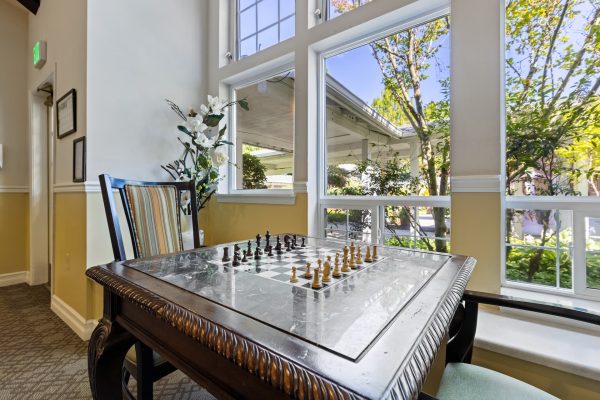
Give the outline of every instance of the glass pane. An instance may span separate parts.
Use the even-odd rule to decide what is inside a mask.
[[[329,19],[332,19],[342,14],[357,8],[373,0],[329,0]]]
[[[593,104],[599,99],[594,82],[600,74],[597,50],[600,46],[600,37],[591,30],[597,28],[597,1],[549,1],[512,0],[507,2],[505,21],[506,125],[506,191],[508,195],[569,196],[600,196],[600,133],[598,126],[598,110]],[[570,118],[575,112],[577,119]],[[559,38],[551,41],[550,37]]]
[[[282,41],[294,36],[295,34],[295,17],[293,16],[281,22],[280,27],[280,41]]]
[[[385,229],[386,241],[389,241],[389,245],[407,247],[405,243],[409,243],[419,249],[442,252],[449,252],[450,224],[450,211],[448,208],[416,207],[385,207]],[[432,239],[424,239],[427,237]]]
[[[263,0],[258,3],[258,30],[262,29],[277,22],[278,20],[278,0]]]
[[[243,39],[252,34],[256,33],[257,29],[256,24],[256,6],[253,6],[240,14],[239,29],[240,34],[240,38]]]
[[[512,281],[532,283],[555,287],[557,284],[556,269],[557,263],[556,256],[557,252],[554,250],[540,249],[528,247],[506,246],[506,275],[507,279]],[[561,268],[570,269],[572,262],[567,253],[564,253],[564,261],[561,256]]]
[[[573,257],[572,250],[568,250],[564,251],[560,251],[560,288],[571,289],[572,287],[572,279],[573,271],[572,273],[573,265]]]
[[[596,289],[600,289],[600,218],[585,218],[586,230],[586,265],[587,287]]]
[[[272,77],[252,85],[236,89],[235,93],[236,99],[247,99],[250,110],[246,111],[238,107],[236,114],[235,150],[236,170],[235,188],[240,189],[293,189],[293,158],[294,106],[294,86],[295,79],[293,70]]]
[[[573,238],[573,212],[570,210],[538,210],[506,209],[507,230],[507,243],[523,245],[530,245],[556,248],[558,238],[558,246],[561,248],[568,248],[572,246]]]
[[[240,0],[240,4],[239,9],[242,10],[246,9],[249,6],[255,4],[256,0]]]
[[[240,58],[243,58],[253,54],[256,53],[256,36],[254,35],[252,36],[251,36],[247,39],[242,41],[240,47]]]
[[[278,26],[276,25],[263,31],[258,34],[258,51],[263,50],[277,43],[278,43]]]
[[[279,0],[280,4],[280,19],[282,19],[290,15],[295,14],[295,0]]]
[[[449,170],[450,166],[449,139],[449,19],[443,18],[400,32],[387,37],[325,59],[326,77],[325,109],[327,152],[327,194],[366,196],[449,195]],[[397,54],[409,54],[409,37],[418,38],[419,54],[428,54],[407,60],[407,57],[396,57]],[[416,104],[415,109],[424,125],[414,124],[414,115],[401,104]],[[418,69],[419,81],[408,81],[410,65]],[[403,91],[399,87],[412,87],[420,85],[422,96],[414,96],[413,90]],[[420,152],[424,146],[430,148],[432,152]],[[434,50],[428,51],[430,44]]]
[[[325,214],[325,237],[346,238],[368,242],[371,241],[371,210],[326,209]]]

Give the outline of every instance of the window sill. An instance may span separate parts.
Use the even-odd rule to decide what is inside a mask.
[[[526,361],[542,365],[600,382],[600,328],[588,324],[588,329],[581,329],[563,326],[550,322],[535,321],[528,317],[531,313],[524,315],[517,315],[503,310],[495,312],[481,309],[479,315],[475,343],[476,347]]]
[[[217,202],[224,203],[260,204],[281,205],[293,205],[296,201],[296,194],[291,190],[284,190],[274,193],[270,193],[263,191],[253,191],[246,193],[216,194]]]

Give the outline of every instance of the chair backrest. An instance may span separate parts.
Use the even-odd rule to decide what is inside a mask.
[[[114,178],[103,173],[99,178],[115,261],[123,261],[127,259],[123,242],[113,190],[118,190],[120,195],[133,246],[134,258],[153,256],[182,250],[180,215],[179,207],[181,203],[181,192],[189,192],[193,234],[194,248],[200,248],[200,242],[198,228],[197,205],[195,193],[195,182],[154,182],[138,181]]]

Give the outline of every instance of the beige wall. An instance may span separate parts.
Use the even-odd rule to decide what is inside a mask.
[[[28,147],[27,66],[29,59],[27,36],[27,14],[21,9],[3,0],[0,5],[0,142],[3,146],[4,165],[0,171],[0,188],[10,186],[27,186],[29,177],[28,172]]]
[[[27,250],[28,242],[28,193],[0,193],[0,275],[10,273],[27,271],[28,267],[28,254]]]

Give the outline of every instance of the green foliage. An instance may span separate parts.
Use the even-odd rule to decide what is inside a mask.
[[[261,162],[259,158],[249,153],[243,153],[243,189],[266,189],[267,187],[266,167]]]
[[[508,280],[523,282],[527,282],[551,286],[556,286],[556,253],[553,249],[547,250],[532,248],[511,247],[507,249],[506,266],[506,275]],[[569,252],[561,252],[559,260],[560,270],[560,287],[565,288],[572,288],[572,260]],[[530,277],[530,267],[533,259],[540,257],[539,265]]]

